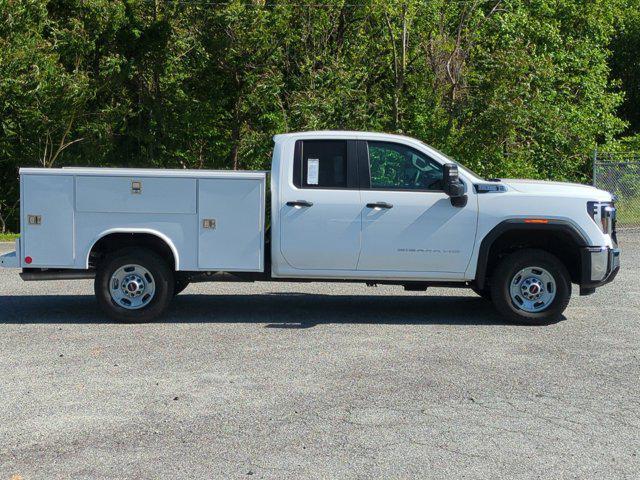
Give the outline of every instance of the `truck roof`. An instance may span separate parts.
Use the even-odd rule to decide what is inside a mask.
[[[331,130],[322,130],[320,131],[312,131],[294,132],[282,134],[277,134],[273,136],[274,141],[279,141],[290,138],[303,138],[307,139],[316,138],[358,138],[362,139],[366,138],[371,139],[377,139],[382,140],[387,139],[391,140],[393,139],[413,142],[417,142],[417,140],[408,136],[379,132]]]

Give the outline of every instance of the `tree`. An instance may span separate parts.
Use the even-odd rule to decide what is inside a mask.
[[[224,2],[157,0],[0,0],[0,203],[3,217],[11,230],[17,228],[17,166],[101,165],[170,168],[268,168],[274,133],[318,129],[375,130],[402,133],[422,139],[486,175],[585,180],[589,172],[589,154],[596,145],[618,140],[628,121],[631,134],[638,131],[637,51],[638,0],[596,0],[584,3],[574,0],[419,0],[315,1],[231,0]]]
[[[622,8],[617,30],[611,42],[612,54],[610,60],[612,77],[616,79],[625,95],[624,101],[620,106],[619,111],[620,117],[629,122],[628,135],[640,134],[640,0],[628,0],[626,6]],[[634,142],[640,145],[640,139]]]

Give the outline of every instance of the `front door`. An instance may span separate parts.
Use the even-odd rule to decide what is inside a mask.
[[[298,140],[295,147],[293,178],[291,182],[283,182],[281,194],[282,202],[280,214],[280,244],[282,256],[291,267],[302,270],[356,270],[360,246],[361,224],[361,200],[357,182],[357,159],[355,153],[355,142],[343,140]]]
[[[441,164],[423,153],[403,144],[387,142],[368,142],[361,147],[364,167],[369,169],[369,180],[362,190],[362,247],[357,270],[367,271],[426,272],[426,276],[436,278],[442,273],[453,273],[462,278],[473,251],[477,219],[477,208],[475,197],[471,195],[466,206],[459,208],[452,206],[450,199],[442,190],[443,169]]]

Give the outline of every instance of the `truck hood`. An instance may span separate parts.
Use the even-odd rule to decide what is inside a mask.
[[[601,190],[589,185],[575,183],[522,179],[501,179],[503,183],[514,190],[522,193],[543,195],[564,197],[581,198],[597,201],[612,201],[612,196],[608,191]]]

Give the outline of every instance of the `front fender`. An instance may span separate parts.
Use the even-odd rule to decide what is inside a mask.
[[[545,220],[546,223],[532,223],[530,220],[522,218],[516,218],[503,221],[494,227],[483,239],[480,245],[475,278],[475,283],[480,290],[484,289],[485,284],[490,251],[493,244],[500,236],[508,232],[518,230],[518,231],[527,230],[533,233],[537,231],[552,232],[561,232],[570,236],[579,247],[584,247],[589,245],[589,241],[585,234],[571,222],[566,220],[553,219]]]

